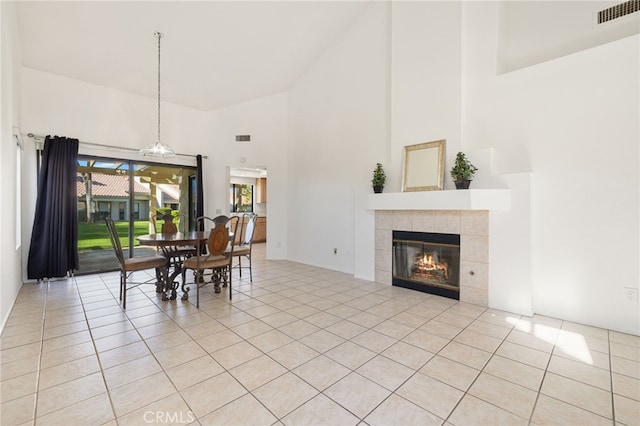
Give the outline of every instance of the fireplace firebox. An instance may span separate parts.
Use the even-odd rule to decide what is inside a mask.
[[[460,296],[460,235],[456,234],[431,233],[404,231],[393,231],[392,272],[392,285],[398,286],[459,300]]]

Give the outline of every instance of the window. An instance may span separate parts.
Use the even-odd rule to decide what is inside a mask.
[[[78,220],[81,222],[86,222],[87,220],[87,215],[86,202],[82,200],[77,201],[78,216]]]
[[[21,152],[22,148],[21,137],[18,136],[19,132],[15,137],[17,142],[16,151],[16,184],[15,188],[16,188],[14,204],[15,208],[15,236],[16,250],[21,247],[21,226],[21,190]]]
[[[230,212],[253,212],[253,185],[247,184],[230,184]]]
[[[133,215],[134,220],[139,220],[140,218],[140,204],[139,202],[135,202],[134,204]]]
[[[97,203],[98,207],[98,211],[99,215],[100,218],[110,216],[111,214],[110,207],[111,207],[109,202],[99,202]]]
[[[124,202],[119,202],[119,220],[125,220],[126,203]]]

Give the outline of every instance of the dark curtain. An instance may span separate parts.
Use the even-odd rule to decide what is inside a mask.
[[[77,195],[76,190],[77,162],[79,143],[77,139],[47,136],[45,140],[41,166],[38,182],[36,207],[28,260],[28,279],[37,279],[63,277],[78,268],[78,261],[77,242],[78,238],[77,223]]]
[[[197,186],[196,203],[196,218],[200,217],[204,215],[203,177],[202,168],[202,158],[201,154],[196,156],[197,163],[196,188]],[[199,227],[198,231],[204,230],[204,223],[202,222],[198,225]]]

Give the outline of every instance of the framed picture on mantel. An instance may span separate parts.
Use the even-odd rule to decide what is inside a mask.
[[[436,141],[406,146],[404,148],[404,158],[402,188],[402,192],[442,190],[444,183],[445,139]]]

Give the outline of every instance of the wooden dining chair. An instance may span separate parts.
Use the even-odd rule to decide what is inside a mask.
[[[239,276],[242,277],[242,269],[249,269],[250,276],[250,280],[252,283],[252,262],[251,258],[252,252],[252,243],[258,215],[255,213],[245,213],[240,222],[240,236],[241,240],[239,245],[235,247],[232,253],[224,253],[227,255],[234,257],[238,259],[238,263],[231,268],[234,269],[239,269]],[[243,256],[248,262],[248,266],[242,266],[242,260]]]
[[[166,233],[170,234],[177,233],[178,229],[176,225],[173,221],[174,217],[170,214],[159,214],[153,215],[151,217],[153,231],[154,235],[157,231],[158,220],[162,220],[160,231],[162,234]]]
[[[155,268],[165,280],[167,276],[167,259],[163,256],[156,255],[143,257],[125,258],[123,252],[119,236],[113,220],[109,217],[104,218],[108,229],[112,245],[120,267],[120,300],[122,300],[122,308],[126,310],[126,295],[127,291],[143,284],[154,284],[157,288],[159,278],[157,273],[155,278],[151,278],[145,281],[139,282],[130,281],[129,279],[134,272]]]
[[[196,255],[196,248],[192,246],[180,246],[178,247],[170,247],[165,250],[165,256],[170,256],[170,261],[173,266],[180,264],[187,258]],[[152,216],[154,230],[157,229],[157,220],[159,219],[163,220],[160,232],[163,234],[173,234],[178,233],[178,226],[173,222],[174,218],[172,214],[164,214],[162,215],[156,215]]]
[[[227,249],[232,255],[234,248],[234,239],[229,237],[237,231],[239,217],[229,217],[221,215],[213,219],[204,216],[196,219],[198,229],[201,223],[206,226],[209,221],[210,232],[206,247],[208,253],[204,254],[204,245],[196,245],[197,255],[184,260],[182,274],[182,288],[185,288],[187,270],[193,270],[196,289],[196,307],[199,308],[199,289],[209,283],[214,283],[214,291],[219,294],[221,285],[228,286],[229,290],[229,299],[232,300],[232,281],[231,270],[232,256],[224,256]]]

